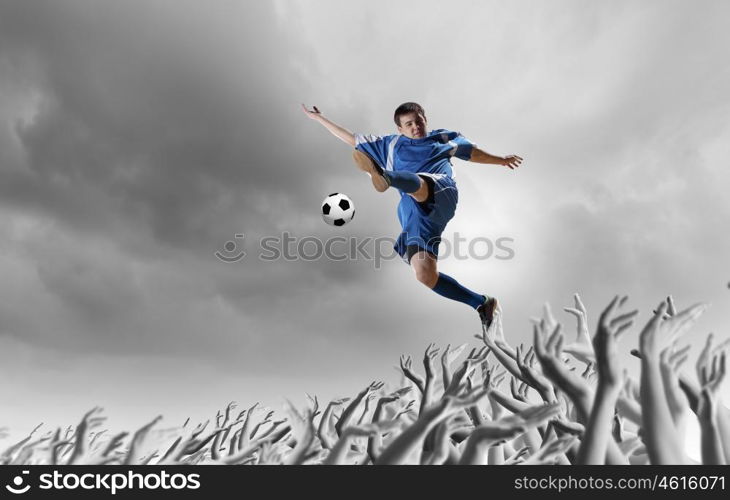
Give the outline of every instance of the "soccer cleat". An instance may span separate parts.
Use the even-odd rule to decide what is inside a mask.
[[[491,325],[498,307],[498,302],[496,298],[490,297],[484,304],[480,305],[477,309],[481,321],[483,325],[488,329]]]
[[[362,171],[366,172],[371,178],[374,188],[379,192],[384,192],[390,185],[387,179],[384,175],[383,169],[366,154],[360,151],[356,150],[353,153],[353,158],[358,168]]]

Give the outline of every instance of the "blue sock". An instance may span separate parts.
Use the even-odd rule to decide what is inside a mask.
[[[412,193],[416,191],[420,188],[421,179],[418,175],[410,172],[402,171],[394,172],[396,171],[385,171],[383,173],[390,185],[406,193]]]
[[[475,309],[485,302],[485,298],[483,295],[475,293],[464,287],[451,277],[443,273],[439,273],[439,277],[435,285],[432,290],[441,295],[450,299],[462,302],[469,305]]]

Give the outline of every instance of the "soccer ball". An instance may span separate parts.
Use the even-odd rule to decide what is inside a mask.
[[[340,193],[332,193],[325,198],[322,204],[321,210],[324,221],[329,225],[340,226],[344,225],[353,219],[355,212],[354,204],[347,195]]]

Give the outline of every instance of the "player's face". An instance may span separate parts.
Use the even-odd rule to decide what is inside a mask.
[[[398,127],[398,131],[405,136],[412,139],[423,138],[426,134],[427,121],[424,115],[419,113],[412,112],[400,116],[400,126]]]

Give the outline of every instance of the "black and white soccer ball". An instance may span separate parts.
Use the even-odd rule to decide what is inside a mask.
[[[325,198],[322,204],[321,211],[324,220],[328,225],[340,226],[344,225],[353,219],[355,212],[354,204],[347,195],[340,193],[332,193]]]

